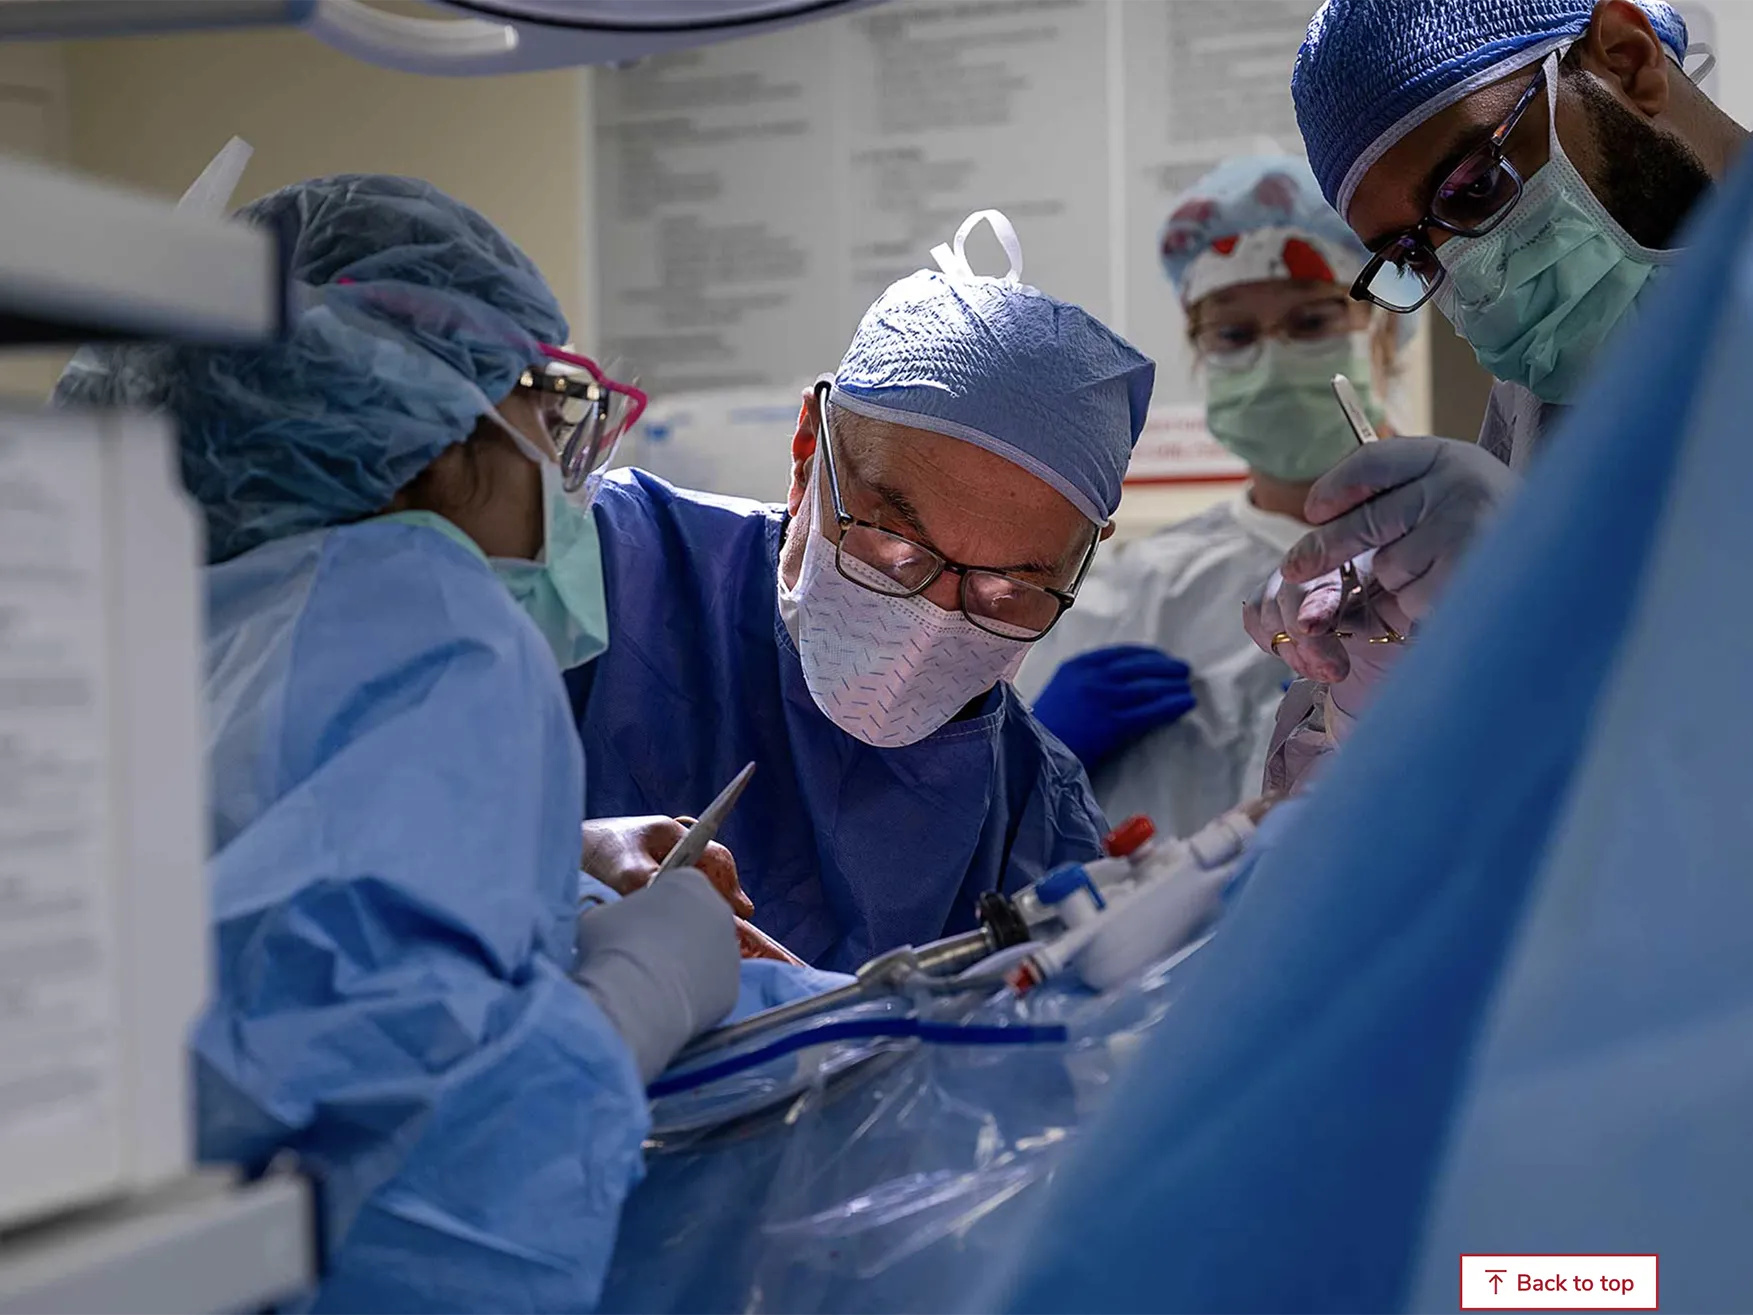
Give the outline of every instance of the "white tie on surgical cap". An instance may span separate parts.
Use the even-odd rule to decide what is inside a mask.
[[[1020,285],[1023,270],[1021,242],[1013,225],[1003,213],[994,208],[973,213],[965,219],[955,234],[952,247],[948,244],[940,244],[932,249],[931,255],[945,274],[955,278],[978,278],[965,255],[966,240],[981,221],[988,223],[1007,256],[1009,268],[1002,281]]]

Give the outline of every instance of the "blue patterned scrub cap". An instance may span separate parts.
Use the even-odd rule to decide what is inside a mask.
[[[1307,153],[1325,197],[1344,216],[1362,177],[1391,147],[1426,120],[1475,91],[1532,64],[1579,37],[1588,27],[1597,0],[1325,0],[1311,21],[1292,73],[1292,94]],[[1677,62],[1684,60],[1688,46],[1687,26],[1675,7],[1664,0],[1634,0]]]
[[[859,415],[969,441],[1024,468],[1059,491],[1091,521],[1103,525],[1119,505],[1122,480],[1149,407],[1155,364],[1086,311],[1021,283],[1021,245],[1009,221],[998,211],[981,211],[965,220],[953,243],[933,249],[939,270],[922,270],[891,285],[865,314],[835,375],[831,402]],[[975,276],[963,255],[967,235],[982,221],[990,223],[1011,261],[1003,277]]]

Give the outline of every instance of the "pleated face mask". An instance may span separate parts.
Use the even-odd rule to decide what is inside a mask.
[[[1332,393],[1332,378],[1342,373],[1355,383],[1366,398],[1372,421],[1379,425],[1384,419],[1372,400],[1367,334],[1354,333],[1308,343],[1268,339],[1247,368],[1224,368],[1207,356],[1207,426],[1214,438],[1256,470],[1283,481],[1315,480],[1356,449],[1357,439]]]
[[[1648,248],[1635,241],[1604,206],[1564,152],[1555,129],[1560,52],[1552,52],[1543,68],[1549,117],[1549,160],[1529,181],[1518,204],[1497,228],[1480,238],[1451,238],[1436,253],[1448,275],[1434,296],[1435,304],[1472,346],[1481,365],[1499,379],[1524,385],[1544,402],[1568,402],[1604,343],[1679,251]]]
[[[862,583],[842,572],[834,545],[822,531],[818,504],[822,466],[819,454],[793,531],[807,536],[797,587],[782,590],[781,606],[797,644],[806,686],[819,709],[842,730],[873,747],[897,748],[915,744],[934,733],[972,701],[1001,681],[1015,677],[1032,640],[1002,637],[977,627],[961,611],[949,612],[921,596],[895,597],[876,590],[894,587],[892,580],[849,554],[839,556],[845,570],[861,577]]]

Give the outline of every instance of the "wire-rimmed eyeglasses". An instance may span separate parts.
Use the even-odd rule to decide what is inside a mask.
[[[1502,223],[1522,197],[1525,181],[1506,155],[1507,140],[1547,81],[1544,63],[1514,105],[1490,136],[1455,167],[1438,187],[1425,216],[1418,223],[1396,235],[1379,247],[1360,273],[1351,290],[1352,297],[1400,314],[1417,310],[1434,295],[1447,276],[1428,234],[1434,229],[1468,240],[1488,235]]]
[[[892,597],[919,596],[947,570],[959,578],[959,608],[976,628],[1002,638],[1031,642],[1045,635],[1072,604],[1093,560],[1100,535],[1095,532],[1069,589],[1054,589],[1001,572],[954,562],[919,543],[848,513],[842,498],[830,422],[829,383],[816,385],[824,463],[833,512],[839,533],[835,548],[837,569],[843,577],[872,592]]]

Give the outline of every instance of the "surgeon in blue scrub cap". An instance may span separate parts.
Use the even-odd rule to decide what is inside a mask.
[[[1315,526],[1248,608],[1249,632],[1302,674],[1333,686],[1342,717],[1326,729],[1342,734],[1393,653],[1344,644],[1331,633],[1339,597],[1333,571],[1375,548],[1374,585],[1415,624],[1427,615],[1456,561],[1518,482],[1505,468],[1521,471],[1561,408],[1577,400],[1604,343],[1624,326],[1677,258],[1684,220],[1734,159],[1747,135],[1696,87],[1681,67],[1689,54],[1687,27],[1675,7],[1661,0],[1327,0],[1312,21],[1293,73],[1292,91],[1308,154],[1326,196],[1377,257],[1360,277],[1355,294],[1398,312],[1432,301],[1497,379],[1478,446],[1425,437],[1379,444],[1348,459],[1313,487],[1305,510]]]
[[[592,816],[696,811],[749,759],[760,769],[723,832],[755,905],[755,924],[816,966],[849,970],[878,952],[973,927],[980,895],[1001,886],[1014,891],[1062,862],[1095,857],[1106,828],[1077,759],[1036,722],[1008,683],[1031,646],[1070,605],[1120,498],[1122,478],[1149,404],[1153,364],[1087,313],[1021,282],[1021,246],[1004,216],[984,211],[935,254],[939,266],[898,281],[867,311],[836,373],[807,395],[791,443],[791,486],[783,507],[679,491],[642,472],[612,472],[595,506],[616,639],[607,653],[569,678],[591,772],[588,809]],[[1011,258],[1005,276],[977,276],[967,262],[963,243],[978,221],[989,221]]]
[[[194,1035],[201,1156],[258,1167],[285,1150],[320,1184],[325,1272],[316,1310],[579,1310],[596,1302],[623,1198],[640,1176],[648,1081],[690,1037],[724,1016],[738,994],[737,940],[729,907],[700,874],[685,869],[624,900],[588,881],[600,907],[579,916],[583,766],[561,683],[560,664],[601,648],[603,614],[587,473],[567,461],[576,413],[558,400],[584,389],[557,303],[530,260],[483,217],[415,180],[357,175],[299,183],[244,208],[241,217],[288,233],[297,318],[285,342],[243,350],[140,347],[83,351],[57,390],[62,404],[138,405],[168,411],[180,428],[182,473],[209,526],[207,671],[213,810],[214,999]]]

